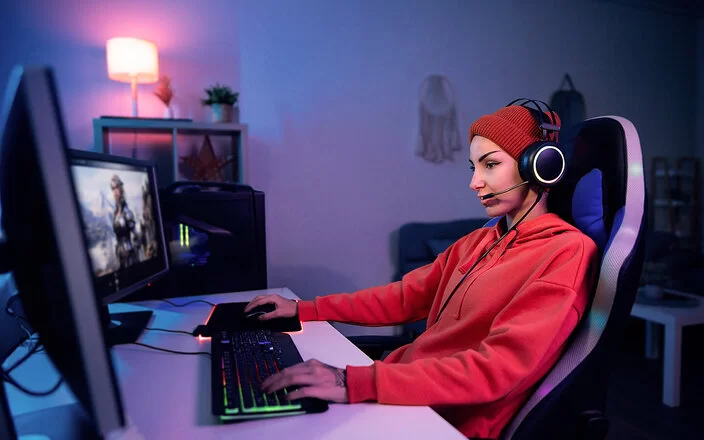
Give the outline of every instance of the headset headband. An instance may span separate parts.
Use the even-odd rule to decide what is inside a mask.
[[[542,101],[525,98],[517,98],[506,105],[507,107],[515,104],[519,101],[522,101],[516,105],[519,105],[527,108],[526,103],[533,103],[539,113],[541,118],[540,127],[542,134],[543,140],[547,140],[547,132],[552,132],[559,133],[560,129],[560,126],[556,125],[557,118],[552,108],[546,103]],[[550,113],[550,124],[545,119],[545,113],[539,103],[543,104],[547,110],[545,111]]]

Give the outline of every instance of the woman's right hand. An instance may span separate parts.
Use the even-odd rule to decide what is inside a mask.
[[[256,307],[268,304],[273,304],[276,308],[271,312],[262,315],[257,319],[266,320],[276,318],[288,318],[295,317],[298,313],[298,305],[296,301],[285,298],[277,294],[271,294],[269,295],[260,295],[256,297],[248,303],[244,310],[245,314],[249,312]]]

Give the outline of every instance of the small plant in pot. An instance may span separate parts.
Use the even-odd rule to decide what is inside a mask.
[[[213,86],[204,90],[208,98],[201,100],[201,101],[204,106],[210,106],[212,110],[212,114],[213,122],[233,122],[234,109],[238,109],[238,101],[239,93],[233,92],[230,87],[217,83]]]

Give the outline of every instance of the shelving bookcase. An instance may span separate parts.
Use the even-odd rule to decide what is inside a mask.
[[[229,136],[231,140],[231,145],[234,161],[232,166],[234,181],[238,183],[248,183],[248,128],[247,124],[194,122],[185,120],[169,119],[129,118],[115,118],[105,117],[93,119],[93,128],[95,151],[112,154],[112,149],[109,137],[110,133],[122,133],[171,134],[172,172],[173,182],[179,179],[178,135],[196,135]]]

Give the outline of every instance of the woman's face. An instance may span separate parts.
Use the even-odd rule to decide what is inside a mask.
[[[115,186],[112,191],[113,191],[113,195],[114,199],[116,202],[120,202],[122,197],[122,192],[119,186]]]
[[[495,143],[488,139],[477,135],[473,137],[470,146],[470,162],[473,172],[470,187],[480,197],[486,194],[500,192],[522,182],[518,169],[517,161]],[[529,188],[526,184],[506,193],[484,200],[480,200],[489,217],[497,217],[507,214],[514,218],[524,205]]]

